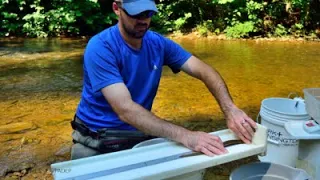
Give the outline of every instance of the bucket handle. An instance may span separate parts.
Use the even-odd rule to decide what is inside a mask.
[[[261,124],[261,117],[260,119],[258,118],[262,116],[260,116],[260,112],[259,112],[256,118],[256,122],[259,124]]]
[[[291,92],[290,94],[289,92],[288,98],[291,99],[291,96],[294,95],[295,95],[294,98],[296,97],[300,97],[298,93],[296,92]],[[293,99],[293,98],[292,97],[292,99]]]
[[[280,142],[278,141],[273,140],[268,138],[267,141],[276,145],[280,145]]]

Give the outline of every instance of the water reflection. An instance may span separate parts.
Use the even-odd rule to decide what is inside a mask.
[[[0,39],[0,46],[0,141],[2,145],[0,149],[0,174],[5,173],[4,168],[16,171],[30,168],[42,163],[48,167],[49,163],[67,159],[69,154],[68,148],[72,144],[70,135],[71,129],[69,122],[73,115],[79,101],[82,82],[82,54],[87,40],[83,39]],[[207,39],[199,39],[181,38],[176,41],[211,66],[216,68],[222,74],[237,105],[242,108],[254,119],[257,114],[262,100],[269,97],[287,97],[290,92],[299,92],[302,97],[302,88],[313,87],[319,87],[320,43],[308,42],[270,42],[248,41],[218,41]],[[182,73],[175,75],[168,68],[164,68],[164,72],[153,108],[153,112],[162,117],[173,121],[190,129],[212,131],[225,128],[223,117],[216,102],[203,84],[199,81]],[[236,165],[230,165],[226,172],[219,172],[222,168],[218,167],[208,173],[217,174],[222,173],[225,178]],[[26,166],[26,159],[30,160]]]
[[[61,40],[57,39],[47,40],[42,39],[38,40],[31,39],[29,40],[16,40],[11,43],[7,42],[1,43],[2,45],[1,49],[4,53],[0,52],[0,54],[4,54],[0,58],[0,88],[3,93],[6,92],[10,93],[23,91],[24,92],[37,92],[60,91],[68,91],[73,90],[77,91],[81,88],[82,70],[82,54],[86,41],[82,40]]]
[[[207,63],[219,70],[227,83],[236,104],[250,112],[250,116],[254,118],[259,110],[260,102],[264,99],[270,97],[287,97],[290,92],[298,92],[302,96],[302,89],[309,87],[318,87],[320,82],[318,77],[320,61],[320,44],[311,42],[304,43],[300,42],[295,43],[291,42],[267,42],[245,41],[223,41],[184,39],[177,41],[191,51]],[[215,102],[210,100],[212,98],[203,85],[199,82],[182,74],[178,76],[168,75],[170,72],[166,71],[160,88],[161,90],[157,100],[156,107],[171,107],[172,105],[179,106],[182,114],[186,117],[190,117],[199,112],[205,115],[210,116],[219,112]],[[168,118],[177,112],[175,111],[166,114]]]
[[[24,52],[30,54],[35,53],[56,52],[69,52],[75,49],[79,48],[83,48],[84,44],[87,40],[79,39],[60,39],[56,38],[50,39],[41,39],[43,38],[35,39],[21,39],[17,38],[19,39],[1,39],[0,41],[1,45],[0,47],[2,51],[19,52]]]

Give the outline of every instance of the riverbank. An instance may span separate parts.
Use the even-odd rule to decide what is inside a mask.
[[[234,41],[250,41],[265,42],[263,41],[272,42],[320,42],[320,30],[318,35],[316,36],[310,36],[298,37],[294,36],[272,37],[264,37],[256,36],[258,37],[238,38],[230,38],[223,34],[215,35],[217,34],[210,33],[207,35],[202,35],[198,32],[196,31],[192,31],[194,32],[184,33],[179,32],[173,33],[163,35],[171,39],[187,39],[192,40],[196,39],[207,40],[213,40]],[[79,40],[77,41],[81,40],[85,41],[89,40],[92,36],[67,37],[63,36],[54,38],[27,38],[11,36],[9,37],[0,37],[0,41],[5,42],[10,42],[15,41],[20,42],[24,40],[25,39],[31,39],[35,41],[45,41],[48,39],[58,39],[62,41]]]
[[[200,39],[217,40],[236,41],[240,41],[238,40],[245,41],[271,41],[290,42],[302,42],[309,41],[320,42],[320,30],[319,33],[317,36],[313,36],[297,37],[293,36],[275,37],[264,37],[256,36],[258,37],[240,38],[230,38],[228,37],[224,34],[217,35],[212,33],[210,33],[207,35],[202,35],[198,32],[196,31],[195,31],[188,33],[184,34],[179,32],[178,33],[174,33],[168,34],[166,36],[172,39]]]

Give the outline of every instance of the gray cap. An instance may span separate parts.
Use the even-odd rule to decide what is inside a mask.
[[[158,10],[154,1],[155,0],[122,0],[122,8],[123,8],[131,15],[136,15],[142,12],[147,11],[153,11],[158,12]]]

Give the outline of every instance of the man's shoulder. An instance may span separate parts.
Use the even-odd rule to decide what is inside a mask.
[[[98,40],[104,42],[111,41],[114,37],[116,29],[116,26],[112,26],[110,27],[105,29],[95,35],[90,39],[93,40]]]
[[[147,40],[148,44],[151,44],[155,47],[162,49],[164,48],[167,40],[167,38],[159,33],[151,30],[148,30],[148,31],[145,36],[146,37],[145,39]]]
[[[146,36],[148,40],[160,41],[164,41],[163,40],[165,37],[159,33],[151,30],[148,30]]]
[[[113,25],[113,26],[107,28],[102,31],[95,36],[99,36],[100,38],[100,39],[108,41],[109,40],[111,40],[111,38],[115,37],[116,33],[120,33],[117,31],[119,31],[117,25]]]
[[[92,48],[96,49],[96,48],[100,49],[101,48],[105,48],[109,49],[111,46],[115,41],[115,26],[110,26],[112,27],[107,28],[104,30],[93,36],[89,41],[87,45],[87,48],[91,47]]]

